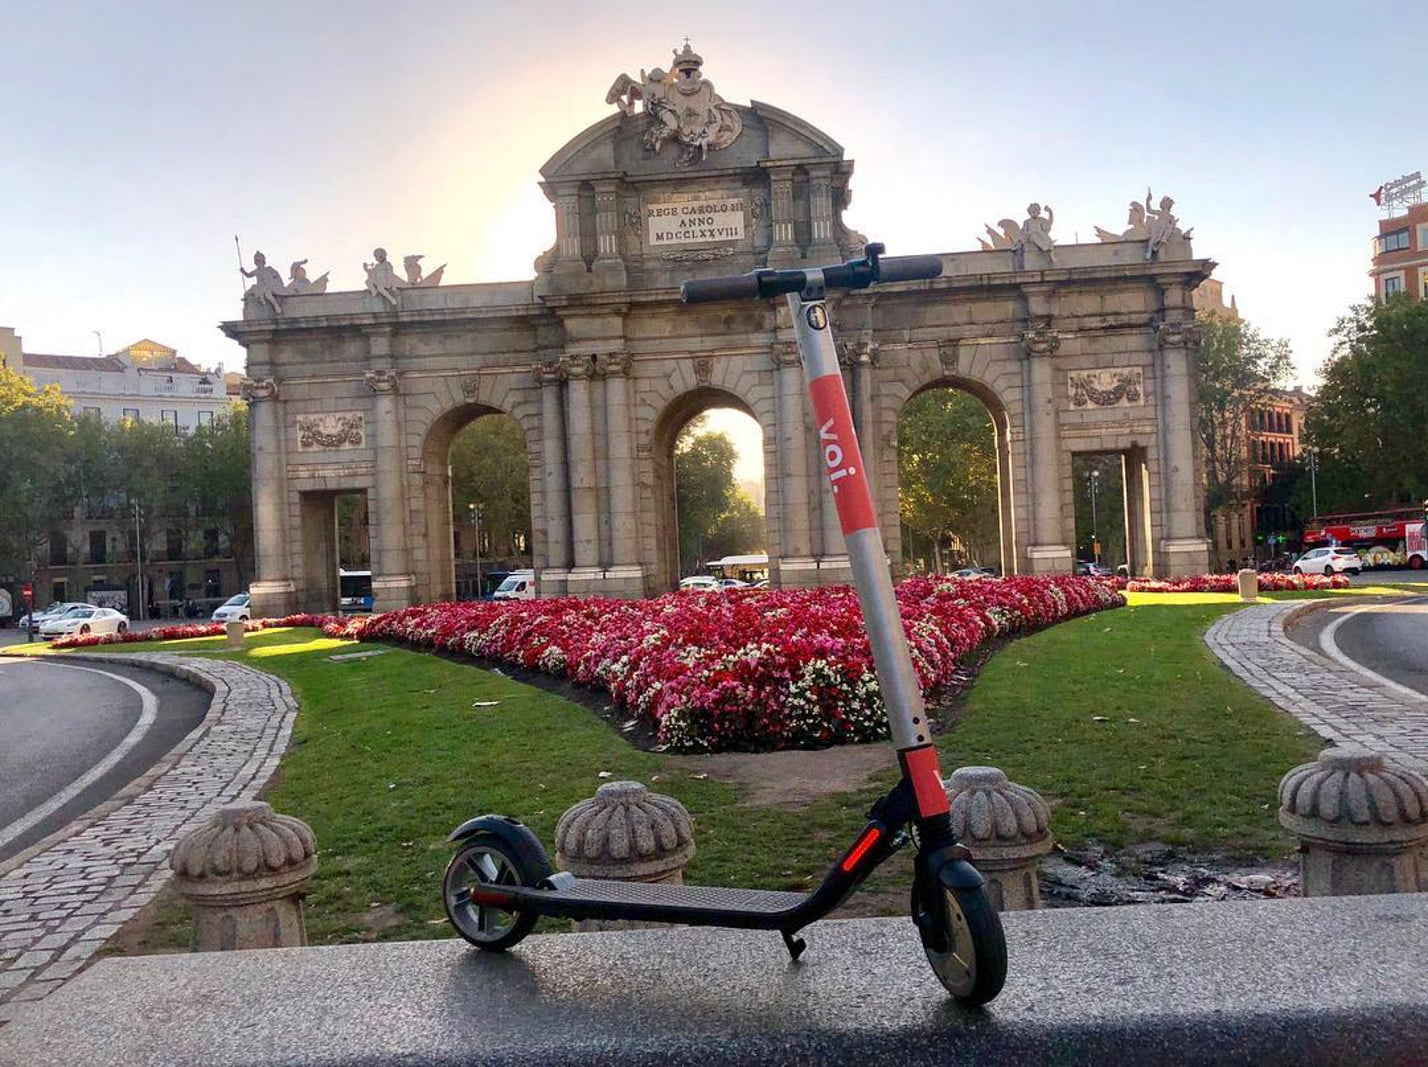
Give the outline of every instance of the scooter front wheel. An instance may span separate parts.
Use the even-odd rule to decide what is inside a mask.
[[[984,887],[964,888],[947,887],[935,881],[930,901],[924,906],[918,886],[914,886],[912,904],[914,922],[918,927],[926,955],[938,979],[954,998],[969,1005],[980,1005],[991,1001],[1002,989],[1006,977],[1007,957],[1003,929]]]
[[[470,894],[472,887],[485,884],[533,886],[551,874],[549,861],[539,843],[512,842],[488,833],[480,833],[466,840],[448,864],[443,881],[443,897],[447,915],[456,931],[471,944],[486,951],[503,951],[523,939],[535,925],[539,915],[532,912],[510,911],[474,903]]]

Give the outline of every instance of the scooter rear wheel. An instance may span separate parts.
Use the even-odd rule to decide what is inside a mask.
[[[918,887],[914,885],[912,901],[913,919],[919,930],[927,958],[939,980],[955,999],[972,1006],[988,1003],[1001,991],[1006,977],[1007,957],[1003,929],[984,887],[952,888],[936,883],[930,904],[924,907]]]
[[[538,842],[507,841],[493,834],[481,833],[466,840],[448,864],[443,881],[443,897],[447,915],[456,931],[468,942],[486,951],[503,951],[523,939],[535,925],[539,915],[532,912],[510,911],[491,906],[478,905],[471,900],[470,891],[473,886],[484,884],[533,886],[551,874],[548,858]]]

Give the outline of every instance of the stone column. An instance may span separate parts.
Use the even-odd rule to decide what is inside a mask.
[[[606,571],[607,590],[614,595],[642,596],[645,592],[644,569],[639,562],[639,511],[635,491],[636,478],[630,397],[632,359],[626,351],[599,354],[596,364],[604,392],[606,435],[606,452],[609,468],[611,565]]]
[[[1027,548],[1031,574],[1071,573],[1073,560],[1072,549],[1068,543],[1061,503],[1059,426],[1055,402],[1052,358],[1060,344],[1060,336],[1046,325],[1036,325],[1022,336],[1025,362],[1026,427],[1031,474],[1032,544]]]
[[[1194,388],[1191,366],[1202,335],[1199,326],[1190,321],[1167,321],[1156,327],[1159,434],[1159,465],[1163,533],[1158,570],[1167,578],[1206,573],[1209,567],[1209,544],[1204,535],[1202,515],[1198,506],[1197,466],[1195,461]],[[1189,316],[1192,312],[1185,310],[1179,313]],[[1173,296],[1167,292],[1167,305]]]
[[[695,853],[690,815],[679,802],[667,796],[650,793],[642,783],[621,780],[600,785],[594,798],[576,803],[560,817],[555,834],[557,866],[579,877],[682,885],[684,868]],[[663,925],[625,921],[582,920],[572,923],[577,932]]]
[[[572,354],[564,357],[562,363],[567,379],[566,397],[568,408],[566,422],[567,452],[569,459],[570,508],[572,519],[572,543],[574,568],[570,574],[571,592],[594,592],[588,584],[601,579],[597,487],[590,385],[594,370],[593,357]],[[587,583],[586,588],[575,588],[579,582]]]
[[[540,578],[540,592],[545,595],[558,595],[565,592],[568,572],[572,564],[571,547],[571,523],[562,386],[565,376],[562,363],[555,361],[533,364],[533,378],[541,387],[542,413],[542,474],[544,494],[544,530],[546,557]]]
[[[974,864],[987,880],[989,897],[998,911],[1039,909],[1041,905],[1037,876],[1038,859],[1052,849],[1054,842],[1049,829],[1049,807],[1039,795],[1029,788],[1010,782],[1004,772],[994,767],[974,766],[956,769],[944,787],[949,800],[953,837],[972,851]]]
[[[833,235],[832,176],[832,164],[809,168],[810,243],[806,258],[819,265],[837,261],[841,256]]]
[[[627,283],[626,268],[619,250],[619,183],[611,178],[594,182],[596,209],[596,256],[592,269],[601,282],[602,288],[613,289],[625,289]]]
[[[767,264],[771,267],[788,266],[801,257],[796,241],[792,167],[776,167],[770,169],[770,215],[772,238]]]
[[[1323,896],[1415,892],[1427,887],[1420,883],[1416,852],[1428,843],[1428,779],[1367,749],[1349,746],[1323,750],[1315,763],[1298,766],[1285,775],[1279,786],[1279,822],[1300,838],[1302,896]]]
[[[299,819],[276,814],[266,802],[244,802],[223,807],[211,822],[180,839],[169,858],[178,889],[194,906],[193,951],[210,951],[304,946],[306,941],[301,903],[304,887],[317,868],[315,838],[310,828]]]
[[[256,576],[249,586],[253,618],[282,617],[296,610],[296,587],[292,578],[287,517],[287,485],[281,410],[278,386],[272,377],[244,378],[241,395],[249,404]],[[268,346],[266,341],[250,341],[248,348],[249,367],[258,368],[266,365]]]
[[[408,550],[408,520],[409,508],[399,403],[399,376],[391,364],[391,331],[369,331],[370,354],[376,367],[363,376],[373,395],[372,439],[375,453],[375,507],[369,510],[369,527],[372,537],[374,611],[380,612],[408,606],[412,603],[415,583]]]
[[[800,586],[816,584],[816,561],[812,558],[808,463],[808,440],[804,423],[804,384],[802,368],[796,342],[782,341],[775,344],[772,356],[778,379],[778,472],[780,508],[781,553],[778,562],[779,584]]]

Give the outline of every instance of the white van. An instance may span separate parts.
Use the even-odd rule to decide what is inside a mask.
[[[512,571],[492,594],[492,600],[534,599],[536,595],[536,582],[534,569]]]

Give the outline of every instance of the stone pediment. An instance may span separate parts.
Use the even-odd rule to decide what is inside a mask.
[[[687,166],[677,167],[674,153],[649,151],[643,140],[648,121],[646,114],[613,114],[574,136],[539,169],[546,182],[556,184],[598,178],[621,177],[635,181],[665,178],[687,182],[690,178],[758,167],[770,161],[809,162],[842,162],[844,149],[837,141],[807,121],[771,105],[756,100],[749,106],[729,105],[741,118],[744,127],[734,144]]]

